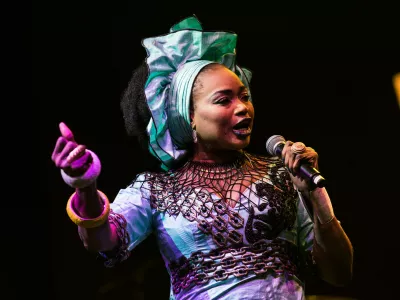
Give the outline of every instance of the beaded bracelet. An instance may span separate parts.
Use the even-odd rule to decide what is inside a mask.
[[[81,227],[86,228],[94,228],[100,226],[105,223],[106,219],[107,220],[110,213],[110,204],[108,199],[105,194],[98,190],[97,191],[104,204],[104,208],[103,211],[100,216],[99,216],[95,218],[83,218],[78,215],[75,211],[72,205],[76,192],[73,193],[70,197],[67,203],[66,210],[69,217],[75,224]]]

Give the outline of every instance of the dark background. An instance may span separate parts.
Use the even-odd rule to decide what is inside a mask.
[[[94,255],[87,252],[79,240],[76,227],[66,216],[65,204],[73,190],[64,184],[51,159],[52,150],[59,135],[58,125],[62,120],[71,128],[77,141],[96,152],[102,161],[103,169],[97,185],[111,199],[147,166],[149,157],[142,153],[136,141],[126,136],[119,101],[133,70],[146,56],[141,39],[166,33],[171,26],[189,15],[196,14],[206,30],[233,30],[239,35],[237,48],[238,64],[253,71],[252,92],[256,113],[255,129],[249,150],[265,154],[265,137],[275,134],[283,135],[287,140],[300,141],[316,149],[320,156],[320,170],[329,182],[327,187],[337,215],[354,246],[354,281],[346,288],[335,288],[315,279],[306,285],[306,293],[376,299],[391,299],[396,291],[399,266],[398,225],[398,170],[399,109],[392,83],[392,76],[400,71],[399,56],[398,20],[391,8],[361,7],[348,3],[342,7],[297,7],[275,13],[254,7],[247,12],[239,6],[229,12],[225,9],[182,9],[160,6],[152,1],[147,4],[151,9],[140,9],[122,3],[100,8],[65,3],[34,5],[32,38],[33,96],[40,109],[40,151],[43,200],[31,206],[32,212],[40,213],[39,223],[26,236],[27,242],[35,245],[27,256],[32,265],[27,272],[30,276],[18,276],[17,284],[9,291],[14,295],[23,290],[24,279],[34,283],[32,292],[55,299],[168,299],[169,280],[152,236],[135,249],[128,261],[112,270],[103,268]],[[35,276],[40,269],[42,276]]]

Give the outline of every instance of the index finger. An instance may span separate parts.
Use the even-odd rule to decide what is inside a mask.
[[[75,141],[74,138],[74,136],[72,132],[67,126],[65,123],[61,122],[59,125],[59,128],[62,136],[69,141]]]
[[[282,152],[281,154],[282,158],[284,158],[289,147],[290,148],[292,146],[293,142],[289,140],[287,141],[286,142],[283,149],[282,148]]]

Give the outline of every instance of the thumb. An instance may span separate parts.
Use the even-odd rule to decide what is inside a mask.
[[[69,141],[73,141],[75,142],[73,133],[72,132],[67,126],[65,123],[61,122],[59,125],[59,128],[62,136]]]

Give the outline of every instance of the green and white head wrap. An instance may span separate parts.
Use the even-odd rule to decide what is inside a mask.
[[[161,161],[164,170],[171,169],[178,160],[184,157],[193,142],[192,129],[190,123],[190,103],[192,87],[195,79],[199,72],[208,64],[217,62],[224,65],[237,74],[244,84],[250,91],[249,84],[251,77],[251,72],[235,64],[237,35],[231,32],[211,31],[203,31],[200,23],[196,17],[189,17],[172,27],[168,34],[144,39],[142,43],[147,52],[146,60],[149,70],[149,75],[145,85],[145,92],[147,103],[151,113],[151,118],[147,128],[149,139],[149,149],[152,154]]]

